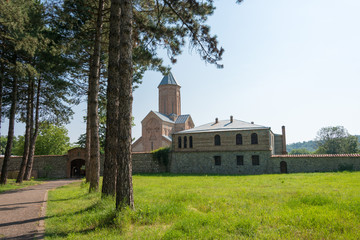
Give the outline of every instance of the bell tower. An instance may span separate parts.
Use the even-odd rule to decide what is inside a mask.
[[[181,115],[181,109],[180,86],[175,79],[171,73],[167,74],[169,75],[164,76],[158,87],[159,91],[159,112],[168,116],[172,115],[171,116],[176,118]]]

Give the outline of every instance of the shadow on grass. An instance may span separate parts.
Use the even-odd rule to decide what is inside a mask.
[[[120,233],[122,228],[118,228],[116,224],[116,219],[118,212],[114,209],[109,211],[105,214],[99,214],[93,222],[83,229],[77,230],[73,230],[69,231],[68,229],[62,231],[58,229],[53,232],[47,231],[46,230],[45,237],[50,237],[57,238],[55,237],[67,238],[71,234],[89,234],[106,228],[107,229],[112,228]],[[59,214],[59,217],[72,216],[76,217],[76,216],[84,214],[85,212],[92,211],[96,214],[97,210],[101,211],[103,207],[101,205],[99,201],[86,208],[72,213],[66,214]],[[57,217],[55,214],[53,217]]]

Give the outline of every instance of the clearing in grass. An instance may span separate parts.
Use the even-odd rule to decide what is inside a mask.
[[[133,179],[134,187],[135,207],[134,211],[127,209],[116,215],[114,199],[101,200],[100,193],[88,193],[88,186],[83,183],[77,183],[49,192],[46,226],[46,239],[360,239],[360,172],[344,172],[340,173],[322,173],[300,174],[244,176],[214,176],[142,175],[135,175]]]

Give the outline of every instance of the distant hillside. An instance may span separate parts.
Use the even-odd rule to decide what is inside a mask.
[[[306,141],[300,142],[289,144],[287,146],[287,152],[291,152],[291,150],[296,149],[306,149],[311,152],[315,151],[317,149],[316,142],[317,141],[311,140],[310,141]]]
[[[289,152],[294,149],[306,149],[311,152],[315,151],[317,149],[316,142],[317,141],[311,140],[310,141],[296,142],[298,143],[287,144],[287,152]],[[360,135],[355,135],[358,139],[360,144]]]

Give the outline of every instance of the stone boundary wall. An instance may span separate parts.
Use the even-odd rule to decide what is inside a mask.
[[[133,172],[134,174],[141,173],[159,173],[166,172],[166,168],[165,166],[161,166],[156,159],[153,159],[153,157],[152,153],[132,153],[132,166]]]
[[[280,164],[285,162],[287,173],[329,172],[346,170],[353,171],[360,171],[360,154],[317,155],[271,155],[269,151],[229,152],[220,152],[211,151],[207,152],[174,152],[170,153],[170,164],[167,169],[165,166],[160,165],[151,153],[133,153],[132,158],[133,174],[146,173],[159,173],[168,172],[180,174],[206,174],[239,175],[274,174],[281,173]],[[43,178],[43,177],[52,178],[67,178],[69,169],[68,166],[69,160],[67,155],[57,155],[53,156],[34,156],[33,176]],[[21,156],[10,157],[8,168],[9,176],[16,177],[22,158]],[[251,155],[259,155],[260,165],[252,165]],[[237,155],[244,155],[244,160],[243,165],[237,165]],[[221,156],[221,165],[215,165],[214,156]],[[104,157],[102,154],[100,172],[103,173],[103,167]],[[0,167],[2,167],[3,157],[0,157]]]
[[[67,155],[41,155],[39,156],[34,156],[34,162],[32,175],[36,175],[40,178],[67,178],[67,163],[68,159]],[[18,173],[22,158],[21,156],[14,156],[10,158],[8,165],[8,173],[16,177]],[[0,167],[2,168],[3,161],[3,157],[0,157]]]
[[[260,174],[269,173],[269,159],[271,155],[271,151],[246,151],[248,152],[238,151],[233,152],[225,151],[210,151],[206,152],[173,152],[171,155],[170,173],[191,174],[210,174],[233,175],[239,175]],[[259,155],[259,165],[252,165],[252,155]],[[215,165],[215,156],[221,156],[221,165]],[[243,165],[237,165],[237,156],[243,156]]]
[[[38,156],[34,156],[34,162],[32,175],[35,177],[44,178],[65,178],[69,177],[69,161],[68,155],[42,155]],[[132,159],[133,173],[159,173],[166,172],[166,166],[160,166],[158,162],[153,159],[152,153],[132,153]],[[11,156],[8,166],[8,177],[10,178],[17,177],[22,158],[21,156]],[[101,177],[103,174],[104,154],[100,156],[100,171]],[[0,171],[3,163],[3,156],[0,159]]]
[[[280,162],[286,162],[287,168],[287,173],[298,173],[321,172],[329,172],[349,170],[350,171],[360,171],[360,154],[328,154],[326,155],[273,155],[270,159],[270,166],[273,167],[269,170],[273,173],[280,173]]]

